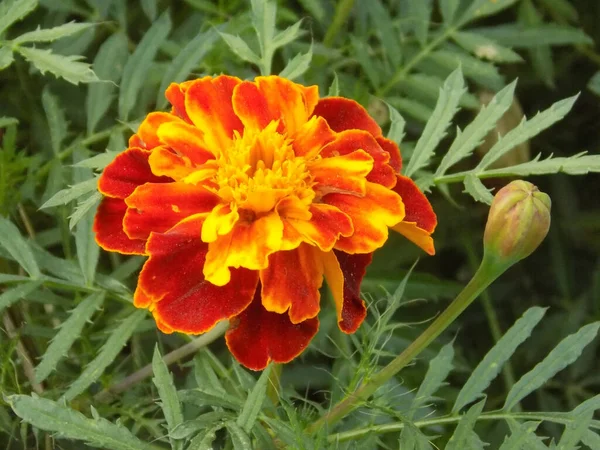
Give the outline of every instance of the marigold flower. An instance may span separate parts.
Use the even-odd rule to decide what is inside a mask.
[[[250,369],[261,370],[271,361],[289,362],[306,348],[318,329],[319,290],[325,277],[333,295],[340,329],[348,334],[357,330],[367,313],[359,287],[374,250],[382,246],[388,237],[388,227],[399,232],[431,254],[435,253],[431,236],[437,219],[427,199],[410,179],[399,174],[402,162],[397,144],[383,137],[380,128],[359,103],[340,97],[319,98],[317,86],[305,87],[276,76],[260,77],[248,82],[231,76],[204,77],[169,86],[165,94],[173,106],[171,112],[152,112],[146,117],[124,151],[104,171],[97,186],[104,197],[97,212],[94,227],[98,244],[106,250],[149,256],[138,279],[133,304],[150,310],[162,332],[205,333],[221,320],[232,321],[226,336],[227,345],[237,360]]]

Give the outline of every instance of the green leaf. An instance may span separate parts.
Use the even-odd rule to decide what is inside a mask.
[[[94,192],[88,197],[84,199],[80,199],[77,204],[72,213],[69,217],[69,229],[72,230],[85,216],[91,209],[95,209],[98,204],[102,198],[102,193],[101,195],[98,191]]]
[[[464,13],[461,19],[461,23],[464,24],[470,21],[495,14],[515,4],[518,0],[472,0],[471,4]]]
[[[491,382],[500,372],[503,366],[514,353],[520,344],[530,336],[532,331],[544,316],[547,308],[533,307],[527,310],[511,327],[485,356],[473,371],[465,384],[459,392],[451,412],[456,413],[461,410],[464,406],[478,399]]]
[[[70,22],[59,26],[48,29],[42,29],[38,26],[36,30],[22,34],[13,41],[16,44],[32,42],[51,42],[71,35],[96,25],[92,23],[84,23]]]
[[[504,78],[499,72],[497,67],[493,64],[475,57],[469,53],[456,46],[448,46],[448,48],[432,52],[424,59],[430,66],[423,66],[429,70],[439,72],[440,68],[449,72],[453,71],[460,65],[464,76],[471,79],[476,83],[494,91],[499,89],[505,85]]]
[[[470,31],[487,37],[504,46],[514,48],[533,48],[550,45],[571,45],[580,44],[589,45],[593,44],[592,39],[580,28],[576,28],[564,25],[552,24],[539,24],[535,25],[515,24],[509,24],[505,25],[497,25],[493,27],[472,29]]]
[[[273,48],[277,48],[282,47],[297,39],[304,34],[304,31],[300,28],[302,24],[302,20],[295,23],[284,30],[278,33],[273,39],[270,44]]]
[[[439,0],[439,5],[440,9],[443,19],[446,24],[452,24],[454,21],[455,15],[461,1],[462,0]]]
[[[0,296],[0,312],[14,303],[35,291],[42,285],[42,282],[38,280],[20,284],[13,288],[5,290]]]
[[[266,397],[266,393],[270,374],[272,369],[272,365],[269,365],[262,373],[246,400],[238,418],[237,419],[237,423],[246,433],[250,432],[262,407],[264,401]]]
[[[469,32],[456,32],[451,35],[456,43],[479,58],[486,59],[499,63],[514,63],[523,62],[523,59],[520,55],[509,48],[502,46],[493,40],[485,36]]]
[[[398,448],[402,450],[432,450],[433,447],[431,445],[428,438],[416,427],[411,425],[409,422],[405,422],[405,425],[402,430],[400,437],[399,444]]]
[[[93,230],[93,226],[95,210],[90,207],[82,217],[76,226],[75,235],[77,257],[85,282],[87,286],[92,286],[94,281],[99,256],[100,252],[100,248],[96,242]]]
[[[389,131],[387,135],[387,138],[395,142],[399,145],[401,144],[404,138],[405,134],[404,129],[405,129],[406,121],[402,116],[393,106],[388,103],[386,103],[388,107],[390,122],[391,122]]]
[[[587,414],[589,412],[594,412],[600,408],[600,394],[598,394],[593,397],[588,399],[573,409],[572,414],[573,417],[577,417],[583,414]]]
[[[120,81],[126,62],[129,56],[128,47],[128,41],[125,34],[117,32],[104,41],[98,50],[92,66],[98,77],[105,82],[91,84],[88,89],[88,94],[86,98],[87,133],[92,134],[95,130],[98,124],[110,107],[115,97],[116,84]]]
[[[402,48],[400,44],[399,34],[395,28],[388,8],[382,4],[381,0],[370,0],[363,2],[363,6],[366,10],[373,25],[374,30],[382,44],[382,49],[386,58],[390,60],[394,67],[401,65]],[[356,39],[362,40],[361,37]],[[427,0],[420,0],[424,2]]]
[[[248,450],[253,448],[251,441],[247,433],[235,422],[230,421],[225,424],[231,438],[234,450]]]
[[[95,190],[97,185],[97,178],[93,178],[88,180],[78,183],[58,192],[45,202],[39,209],[43,209],[66,204],[86,194]]]
[[[12,48],[8,47],[1,47],[0,45],[0,71],[10,66],[13,62],[14,61],[13,52]]]
[[[564,431],[558,444],[558,449],[572,449],[574,450],[578,448],[577,444],[581,441],[585,432],[589,429],[593,416],[593,412],[585,414],[581,414],[572,422],[566,425]]]
[[[114,450],[147,450],[148,446],[133,435],[129,430],[122,426],[114,424],[100,417],[89,419],[82,414],[57,402],[35,396],[17,395],[4,397],[15,413],[24,421],[40,429],[51,432],[68,439],[82,440],[96,447]]]
[[[298,53],[295,57],[290,60],[286,66],[278,76],[292,80],[293,80],[299,77],[305,73],[308,69],[312,60],[312,45],[308,52],[304,53]]]
[[[491,204],[493,199],[493,195],[491,194],[489,189],[485,187],[485,186],[477,176],[475,173],[470,173],[466,175],[464,180],[465,192],[469,193],[475,200],[487,204]]]
[[[74,164],[73,163],[73,167],[81,167],[93,169],[100,170],[104,169],[108,164],[114,160],[114,158],[121,152],[107,150],[103,153],[98,154],[86,159],[84,159]]]
[[[334,77],[332,82],[328,90],[328,96],[330,97],[334,97],[339,96],[340,91],[339,90],[339,80],[336,72],[334,72]]]
[[[452,363],[454,356],[454,351],[452,341],[442,347],[438,354],[431,360],[426,374],[411,405],[408,418],[412,419],[416,411],[427,402],[431,401],[431,397],[442,385],[453,368]]]
[[[77,85],[80,83],[89,83],[99,81],[96,75],[87,63],[78,62],[83,56],[65,56],[56,54],[49,50],[43,50],[26,47],[18,47],[17,50],[23,57],[29,61],[43,74],[49,72],[53,74],[57,77],[61,77],[73,84]]]
[[[174,385],[172,376],[162,358],[157,345],[155,345],[152,363],[153,375],[154,373],[153,381],[158,391],[161,401],[160,405],[168,426],[169,433],[184,421],[180,402],[177,395],[177,391]],[[174,449],[182,448],[182,443],[171,437],[171,444]]]
[[[186,450],[214,450],[213,443],[216,439],[216,433],[220,430],[225,427],[225,424],[219,424],[207,430],[202,434],[198,434],[195,438],[191,440]]]
[[[422,73],[415,73],[406,76],[398,83],[398,87],[408,96],[417,99],[421,99],[429,103],[435,103],[439,98],[439,93],[443,86],[444,80],[435,75],[431,75]],[[480,109],[481,104],[478,98],[467,91],[460,97],[459,105],[477,111]]]
[[[435,174],[437,176],[444,174],[449,168],[461,160],[469,156],[475,148],[480,144],[487,134],[495,125],[508,109],[512,103],[516,82],[513,82],[500,91],[485,108],[484,106],[474,120],[467,126],[463,132],[457,131],[457,135],[447,153],[443,158]]]
[[[224,40],[233,52],[240,58],[245,61],[258,65],[260,62],[260,57],[248,46],[244,40],[237,36],[222,32],[219,32],[220,35]]]
[[[60,329],[53,339],[43,356],[41,361],[35,369],[35,382],[40,383],[46,379],[56,367],[59,361],[65,356],[72,345],[79,337],[84,326],[90,319],[96,310],[102,305],[104,298],[104,292],[96,292],[91,294],[87,297],[72,310],[68,318],[60,325]]]
[[[514,450],[529,449],[533,450],[548,449],[536,436],[535,432],[541,422],[526,422],[522,424],[519,423],[513,419],[508,419],[507,421],[511,430],[511,435],[505,439],[499,450]]]
[[[215,424],[215,423],[224,421],[232,418],[232,413],[223,411],[214,411],[212,412],[206,413],[199,415],[196,419],[184,421],[169,433],[170,437],[177,439],[184,439]]]
[[[0,4],[0,36],[14,23],[22,19],[36,9],[38,2],[37,0],[3,0]]]
[[[119,116],[123,121],[127,121],[132,110],[135,107],[138,95],[146,79],[146,76],[154,60],[156,53],[169,34],[172,25],[168,10],[165,11],[152,25],[146,33],[133,53],[128,59],[123,71],[119,96]]]
[[[558,173],[560,172],[572,175],[581,175],[593,172],[600,172],[600,155],[585,155],[585,152],[568,157],[559,157],[555,158],[551,157],[540,161],[541,155],[537,155],[532,161],[513,166],[485,171],[479,176],[489,178],[501,176],[519,176],[536,175]]]
[[[277,4],[272,0],[251,0],[252,16],[252,23],[258,38],[259,43],[261,50],[261,55],[265,60],[265,57],[272,55],[273,48],[271,44],[275,35],[276,29],[275,25]],[[267,73],[263,73],[263,75],[268,75]]]
[[[142,9],[151,22],[152,22],[156,19],[157,11],[157,0],[141,0],[141,3]]]
[[[182,390],[178,391],[178,395],[181,401],[185,403],[191,403],[201,407],[212,406],[217,406],[237,410],[242,407],[242,401],[238,398],[218,390],[203,388],[198,388],[194,389]]]
[[[60,106],[58,98],[50,92],[48,86],[45,87],[42,93],[42,103],[48,123],[50,134],[50,138],[52,145],[52,149],[55,155],[59,153],[62,147],[62,143],[66,137],[68,130],[68,125],[65,116],[65,112]]]
[[[446,447],[446,450],[460,450],[469,449],[476,450],[478,447],[473,446],[472,434],[474,434],[473,428],[477,419],[482,413],[485,402],[485,398],[479,402],[473,405],[461,418],[455,430]]]
[[[578,358],[585,347],[595,338],[600,327],[600,322],[595,322],[582,327],[578,332],[570,335],[565,338],[547,355],[545,359],[534,367],[531,371],[526,374],[511,388],[504,405],[502,409],[509,410],[529,394],[541,386],[549,379],[557,373],[572,363]]]
[[[405,171],[406,176],[410,177],[417,171],[427,166],[431,159],[439,142],[446,136],[446,130],[450,124],[458,109],[459,102],[466,90],[460,67],[448,77],[439,93],[438,100],[433,113],[428,121],[411,157],[408,165]]]
[[[578,97],[578,95],[573,96],[555,103],[549,108],[539,113],[531,119],[527,120],[523,119],[519,125],[500,138],[496,143],[482,159],[475,170],[482,169],[492,164],[513,148],[530,139],[560,120],[569,113]]]
[[[410,0],[408,3],[408,17],[410,17],[413,22],[413,29],[418,42],[423,46],[427,43],[429,27],[431,21],[432,5],[432,0]]]
[[[4,128],[8,127],[12,125],[16,125],[19,123],[18,119],[10,117],[0,117],[0,128]]]
[[[204,33],[200,33],[191,40],[188,43],[169,64],[162,79],[158,94],[156,103],[160,108],[164,108],[168,104],[165,96],[165,92],[170,83],[178,83],[183,81],[189,76],[193,69],[197,67],[199,63],[214,46],[218,38],[218,32],[213,28]]]
[[[587,85],[588,89],[589,89],[596,94],[600,96],[600,71],[597,71],[592,77],[589,81]]]
[[[88,388],[93,382],[97,380],[118,355],[131,336],[134,332],[136,328],[146,315],[146,310],[136,310],[124,320],[115,328],[94,360],[86,366],[83,372],[64,394],[63,398],[70,401]]]
[[[0,244],[29,275],[33,278],[37,278],[41,276],[41,273],[28,243],[21,235],[17,227],[8,219],[0,216]]]
[[[594,431],[590,430],[586,430],[581,437],[581,441],[586,445],[592,450],[600,450],[600,434]]]

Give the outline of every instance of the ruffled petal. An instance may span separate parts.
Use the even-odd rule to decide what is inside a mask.
[[[189,87],[195,80],[192,80],[180,83],[171,83],[167,89],[166,88],[165,96],[169,102],[173,105],[172,112],[174,114],[186,121],[186,122],[191,123],[191,121],[185,110],[185,93]]]
[[[332,293],[336,308],[339,328],[346,333],[354,333],[362,323],[367,313],[365,304],[360,295],[360,285],[365,274],[366,268],[370,263],[372,259],[372,253],[352,255],[347,254],[343,252],[336,251],[322,254],[322,262],[324,269],[324,274],[328,285]]]
[[[136,134],[144,144],[144,148],[150,150],[158,146],[162,145],[161,141],[157,133],[158,130],[161,125],[172,122],[177,122],[184,123],[180,118],[170,113],[162,112],[150,112],[145,118],[140,125]]]
[[[274,252],[269,258],[269,266],[260,272],[260,279],[262,287],[262,304],[267,311],[283,313],[289,310],[289,317],[292,323],[296,324],[314,317],[318,314],[320,297],[319,289],[322,285],[323,275],[323,270],[319,254],[314,247],[307,244],[302,244],[294,250]]]
[[[366,184],[366,175],[372,170],[373,164],[373,159],[369,154],[362,150],[358,150],[344,155],[317,159],[309,163],[308,167],[315,183],[313,189],[321,195],[325,195],[334,192],[338,193],[355,194],[361,196],[365,194]]]
[[[303,90],[305,100],[306,108],[308,116],[312,115],[315,108],[319,101],[319,93],[318,86],[315,85],[306,87],[299,85]]]
[[[364,130],[347,130],[337,134],[335,140],[325,146],[321,151],[320,155],[325,158],[341,155],[345,155],[360,149],[366,152],[372,157],[374,162],[373,168],[366,178],[369,181],[377,183],[389,188],[393,187],[396,181],[396,175],[393,168],[388,163],[390,159],[390,154],[382,148],[374,137]]]
[[[258,282],[258,273],[243,269],[233,270],[230,283],[222,287],[215,286],[205,280],[202,271],[207,251],[207,245],[199,240],[203,217],[198,215],[191,217],[165,233],[153,233],[148,242],[147,249],[150,257],[141,271],[137,290],[134,296],[136,306],[150,308],[159,327],[166,332],[178,331],[190,334],[196,334],[208,331],[218,322],[240,314],[252,301]]]
[[[285,217],[283,220],[300,234],[305,242],[318,247],[323,251],[328,251],[332,249],[338,240],[346,236],[351,236],[355,231],[351,218],[337,207],[326,204],[311,204],[309,210],[312,215],[309,220],[297,219],[290,217]]]
[[[125,201],[129,208],[124,218],[123,227],[126,233],[130,238],[147,239],[151,232],[163,233],[187,217],[199,213],[208,213],[218,204],[219,200],[218,196],[202,188],[178,182],[160,184],[148,183],[137,188]]]
[[[130,195],[138,186],[148,182],[157,183],[172,181],[170,178],[155,176],[152,172],[148,160],[149,156],[151,152],[143,150],[139,148],[130,148],[118,155],[104,170],[98,181],[98,190],[106,196],[123,199]]]
[[[286,79],[275,76],[267,76],[265,77],[257,77],[254,82],[244,81],[235,89],[233,97],[234,110],[245,127],[262,130],[273,121],[279,121],[279,131],[286,131],[288,135],[292,136],[307,122],[309,115],[304,89],[298,85]]]
[[[237,360],[246,367],[253,370],[263,370],[270,361],[278,363],[285,363],[289,362],[305,350],[318,330],[319,323],[317,318],[308,319],[298,324],[293,324],[287,314],[280,314],[266,311],[261,303],[260,292],[257,290],[254,300],[240,315],[231,320],[231,325],[225,337],[228,348]]]
[[[145,254],[146,239],[130,239],[125,233],[123,229],[123,222],[127,207],[124,200],[115,198],[105,197],[101,202],[96,213],[93,226],[93,230],[96,236],[96,241],[100,247],[106,250],[118,252],[124,254],[137,254],[141,255]]]
[[[268,265],[268,259],[269,255],[280,249],[283,232],[283,226],[282,221],[276,211],[252,221],[238,221],[232,231],[226,235],[219,236],[216,241],[209,243],[209,249],[204,267],[204,274],[207,280],[216,285],[221,286],[225,285],[229,282],[230,274],[230,267],[242,267],[253,270],[265,269]]]
[[[168,146],[178,154],[187,159],[194,165],[199,165],[203,164],[210,159],[214,159],[215,155],[208,149],[204,140],[204,134],[197,128],[182,121],[165,123],[158,128],[158,136],[162,143]]]
[[[403,235],[431,255],[435,254],[434,244],[431,235],[435,229],[437,224],[437,217],[427,198],[419,189],[412,179],[398,174],[398,180],[396,185],[393,190],[400,195],[405,206],[406,214],[403,221],[392,227],[393,230]]]
[[[215,78],[207,77],[197,80],[190,85],[185,94],[185,109],[193,124],[200,129],[204,136],[204,141],[208,149],[216,154],[221,151],[226,151],[230,146],[235,131],[241,132],[244,127],[234,112],[232,105],[232,96],[235,86],[242,82],[239,78],[221,75]]]
[[[402,166],[402,161],[399,147],[395,142],[389,139],[382,137],[378,137],[376,140],[383,150],[387,152],[390,156],[388,163],[393,169],[396,173],[400,173]]]
[[[189,159],[189,158],[177,154],[165,147],[160,147],[153,149],[153,150],[148,159],[153,174],[160,176],[166,176],[178,181],[183,179],[197,170]]]
[[[319,154],[322,148],[327,144],[335,139],[336,134],[329,126],[324,118],[314,116],[300,128],[294,136],[292,147],[296,156],[302,156],[309,160]]]
[[[368,113],[365,108],[353,100],[340,97],[329,97],[320,99],[312,114],[325,118],[332,129],[337,132],[353,129],[363,130],[369,132],[372,136],[377,137],[382,135],[381,129],[374,120]]]
[[[335,248],[352,254],[357,253],[369,253],[383,246],[388,236],[388,228],[400,222],[405,217],[404,205],[399,195],[378,184],[367,182],[366,187],[366,193],[364,197],[340,194],[330,194],[323,197],[324,202],[338,208],[351,218],[354,228],[354,235],[347,237],[341,237],[336,244]]]
[[[234,207],[233,210],[230,204],[221,204],[214,208],[207,217],[203,225],[201,237],[202,241],[208,243],[216,241],[218,237],[229,234],[239,219],[238,209]]]

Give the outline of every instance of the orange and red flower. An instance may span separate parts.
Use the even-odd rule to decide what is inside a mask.
[[[427,199],[410,179],[399,174],[402,164],[397,144],[383,137],[380,127],[357,102],[339,97],[319,98],[317,86],[305,87],[276,76],[258,77],[252,82],[228,76],[208,77],[169,86],[166,95],[173,107],[171,112],[150,112],[124,150],[104,171],[97,186],[104,197],[93,224],[98,244],[106,250],[149,256],[140,274],[134,304],[152,311],[159,328],[164,332],[205,333],[221,320],[232,321],[225,340],[232,353],[243,365],[258,371],[271,361],[287,363],[302,352],[318,330],[319,292],[324,277],[334,297],[339,327],[348,334],[355,331],[366,316],[366,307],[360,296],[360,285],[374,250],[384,245],[391,227],[433,255],[434,249],[431,237],[437,219]]]

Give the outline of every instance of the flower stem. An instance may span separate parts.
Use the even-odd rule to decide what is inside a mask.
[[[399,355],[352,394],[334,406],[330,411],[307,428],[307,433],[317,432],[322,426],[332,426],[369,398],[375,391],[394,376],[412,361],[456,319],[477,297],[487,287],[501,274],[509,267],[498,262],[493,258],[485,256],[480,266],[470,281],[454,300],[431,324],[426,330]]]

